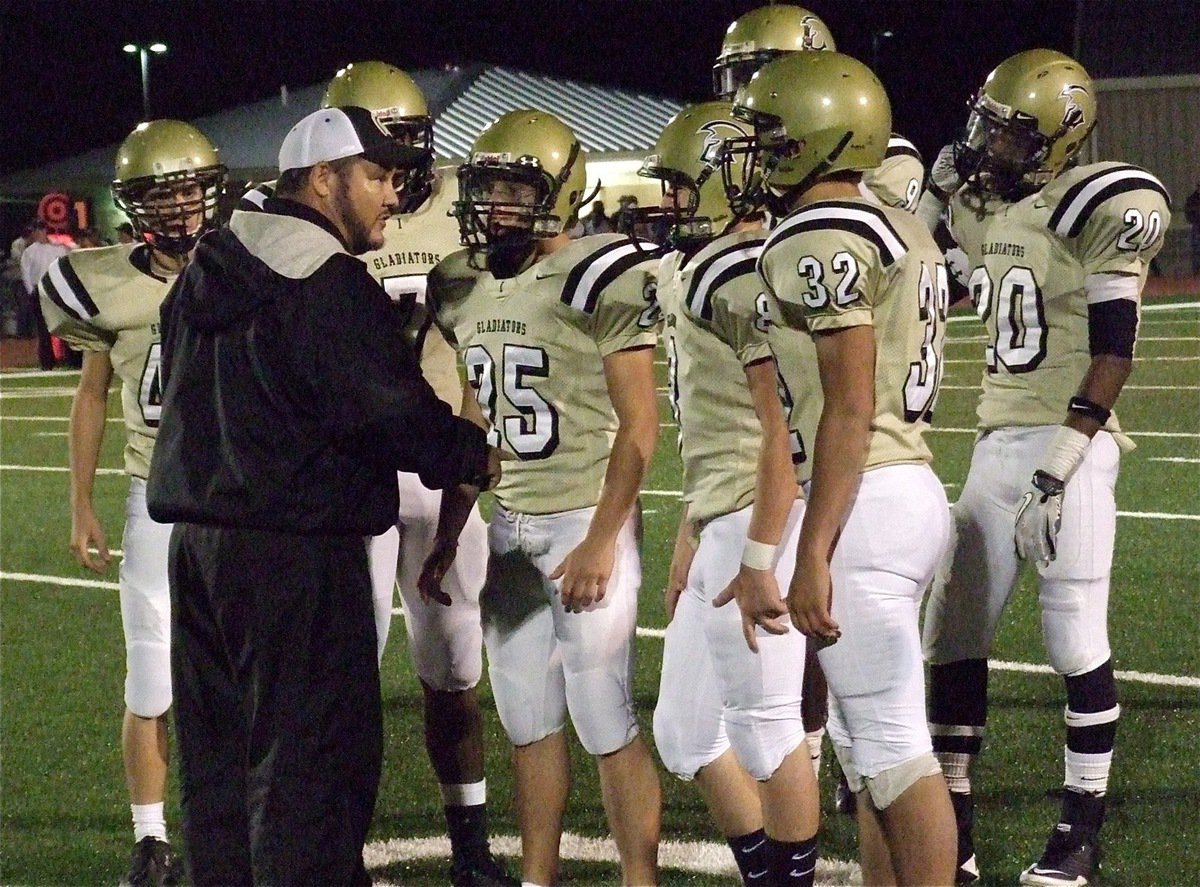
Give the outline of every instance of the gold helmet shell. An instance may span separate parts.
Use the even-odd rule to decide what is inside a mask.
[[[638,175],[659,180],[675,194],[674,206],[669,208],[639,208],[640,221],[652,226],[661,219],[670,225],[669,240],[675,248],[721,235],[735,219],[727,198],[721,173],[723,148],[727,139],[747,138],[751,128],[733,117],[731,103],[726,101],[709,101],[685,107],[670,120],[659,135],[653,153],[646,157]],[[687,204],[679,203],[682,196]]]
[[[746,174],[747,188],[765,200],[764,190],[778,196],[812,184],[836,172],[874,170],[885,157],[891,129],[891,110],[887,94],[875,74],[861,62],[837,52],[793,53],[768,63],[737,93],[733,115],[754,125],[754,136],[742,150],[750,152]]]
[[[421,149],[425,154],[420,163],[403,171],[403,175],[395,184],[400,203],[398,213],[410,213],[420,207],[430,196],[434,181],[433,123],[424,93],[411,76],[398,68],[382,61],[361,61],[349,64],[337,72],[328,86],[321,103],[321,108],[356,106],[368,109],[389,133],[405,145]]]
[[[718,98],[732,100],[738,88],[746,84],[752,75],[767,62],[792,52],[811,51],[836,51],[836,45],[830,30],[818,16],[803,7],[785,4],[760,7],[743,14],[728,27],[713,70],[714,93]]]
[[[518,215],[525,221],[533,237],[551,237],[565,231],[571,224],[583,202],[586,179],[586,155],[572,130],[551,113],[533,109],[522,109],[505,113],[485,129],[474,142],[467,162],[458,168],[460,196],[454,207],[466,243],[487,235],[490,215],[498,211]],[[531,200],[495,200],[495,187],[500,182],[531,187]]]
[[[125,213],[142,241],[164,252],[183,254],[190,250],[203,232],[216,224],[219,201],[225,184],[226,170],[214,145],[194,126],[179,120],[162,119],[139,123],[118,148],[111,190],[115,205]]]
[[[1054,50],[1036,49],[1017,53],[999,64],[988,76],[974,99],[966,133],[957,145],[956,160],[964,177],[978,188],[1013,198],[1036,191],[1062,172],[1076,156],[1096,122],[1096,101],[1093,83],[1083,66],[1072,58]]]

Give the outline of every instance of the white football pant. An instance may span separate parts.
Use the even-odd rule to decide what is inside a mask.
[[[125,704],[130,711],[142,718],[156,718],[169,710],[172,700],[170,661],[170,596],[168,574],[168,555],[172,524],[159,524],[150,518],[146,504],[146,480],[133,477],[127,498],[122,557],[119,569],[119,593],[126,652]]]
[[[1002,612],[1017,585],[1020,567],[1013,538],[1016,512],[1057,426],[1011,427],[987,432],[976,444],[963,492],[953,509],[955,543],[947,577],[938,575],[925,617],[924,642],[926,657],[935,664],[988,657]],[[1061,675],[1079,675],[1095,669],[1111,657],[1107,631],[1107,610],[1116,522],[1115,486],[1119,463],[1119,449],[1111,434],[1101,431],[1095,435],[1076,471],[1066,484],[1055,560],[1038,571],[1043,634],[1051,666]]]

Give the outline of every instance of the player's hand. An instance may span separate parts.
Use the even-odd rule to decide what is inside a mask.
[[[672,560],[670,565],[667,584],[664,594],[664,604],[669,622],[673,617],[680,597],[686,588],[691,565],[696,551],[688,537],[677,534]]]
[[[601,601],[604,597],[614,564],[616,540],[596,541],[589,535],[575,548],[566,557],[548,577],[552,581],[561,579],[560,594],[563,605],[567,612],[581,612],[594,603]]]
[[[954,161],[954,147],[952,143],[942,147],[929,169],[927,177],[927,187],[940,200],[944,203],[961,187],[962,181]]]
[[[743,634],[750,650],[757,653],[756,628],[761,626],[767,632],[774,635],[786,634],[789,629],[787,621],[788,609],[781,597],[774,572],[770,570],[755,570],[743,564],[734,578],[712,601],[714,607],[723,606],[736,599],[741,615]]]
[[[1038,469],[1031,480],[1031,489],[1024,494],[1016,516],[1014,537],[1018,558],[1033,561],[1041,567],[1047,567],[1056,557],[1057,536],[1061,523],[1061,512],[1065,485],[1063,481]]]
[[[433,547],[425,560],[417,583],[422,602],[428,604],[433,601],[445,606],[450,606],[452,601],[449,595],[441,588],[441,583],[453,564],[457,553],[457,541],[435,540]]]
[[[112,560],[107,546],[104,532],[92,509],[88,507],[79,509],[72,514],[72,522],[70,548],[73,556],[80,565],[98,573],[104,573]],[[91,548],[96,549],[96,554],[92,553]]]
[[[840,635],[840,628],[831,615],[831,608],[833,591],[828,564],[823,558],[808,558],[800,557],[797,563],[787,598],[787,603],[792,623],[801,633],[816,640],[820,647],[835,643]]]
[[[498,483],[502,476],[502,470],[501,463],[506,460],[515,459],[515,455],[505,450],[489,445],[487,449],[487,461],[486,476],[478,486],[481,492],[493,489]]]

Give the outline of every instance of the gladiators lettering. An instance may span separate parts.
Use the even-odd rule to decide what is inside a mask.
[[[477,321],[477,334],[501,332],[502,333],[514,333],[522,336],[526,334],[526,326],[524,322],[516,321],[508,319],[492,319],[484,321]]]
[[[442,258],[440,254],[421,251],[407,251],[405,252],[396,252],[375,257],[372,261],[374,270],[379,271],[392,267],[408,265],[431,266],[436,265]]]
[[[1018,244],[1006,243],[985,243],[982,248],[982,254],[985,256],[995,255],[1012,257],[1017,258],[1024,258],[1025,252],[1024,246]]]

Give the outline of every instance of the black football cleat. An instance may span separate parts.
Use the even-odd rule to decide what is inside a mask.
[[[454,858],[451,865],[451,884],[455,887],[520,887],[521,883],[519,879],[512,876],[504,867],[488,850],[480,854],[474,854],[469,858]]]
[[[1104,817],[1105,799],[1068,788],[1064,794],[1061,820],[1051,833],[1044,851],[1039,861],[1025,870],[1020,877],[1020,883],[1029,887],[1086,887],[1095,883],[1095,878],[1099,865],[1098,833]]]
[[[135,843],[132,853],[129,873],[120,881],[120,887],[175,887],[179,882],[179,861],[168,842],[148,836]]]

